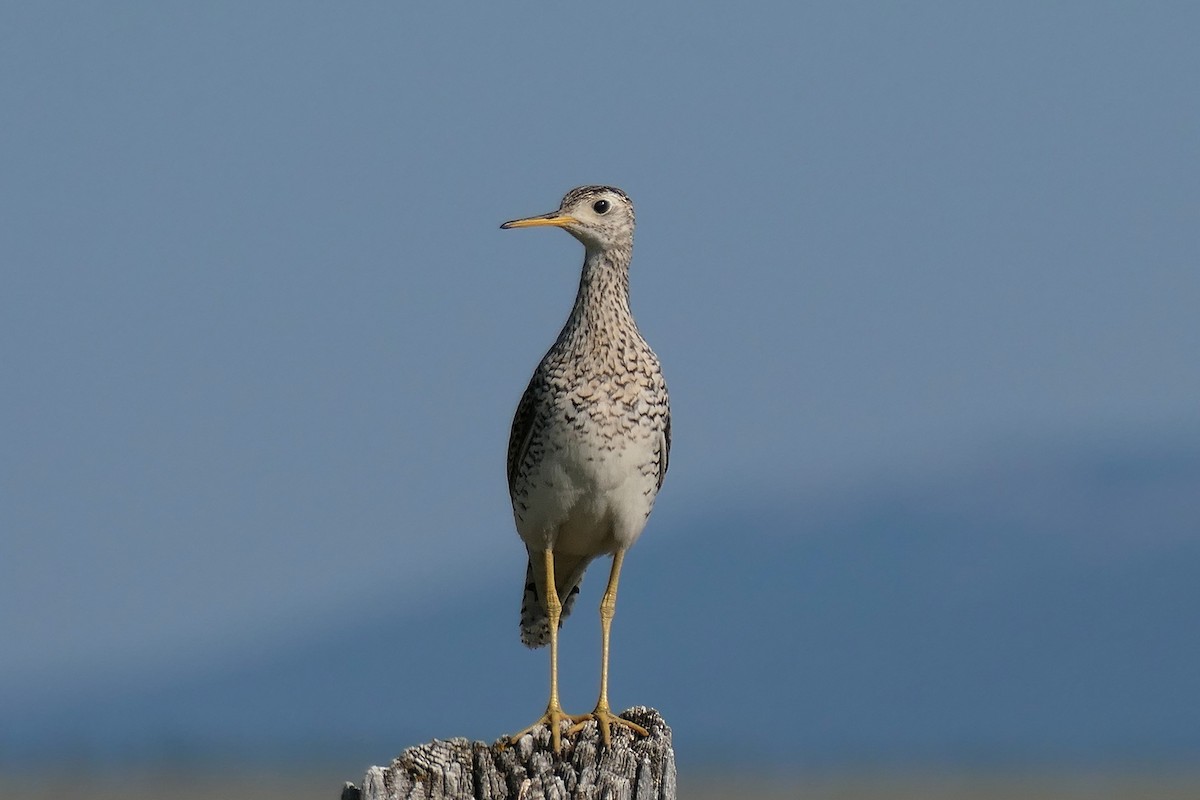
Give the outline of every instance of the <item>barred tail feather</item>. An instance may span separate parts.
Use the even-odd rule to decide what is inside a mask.
[[[549,618],[540,594],[539,585],[544,579],[541,568],[536,570],[532,558],[527,567],[520,619],[521,642],[532,649],[547,645],[550,640]],[[556,555],[555,561],[556,581],[559,596],[562,603],[562,610],[559,625],[569,616],[580,590],[580,584],[591,557],[565,557]]]

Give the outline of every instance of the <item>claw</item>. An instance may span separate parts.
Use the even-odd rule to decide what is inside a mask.
[[[589,721],[595,720],[599,729],[604,747],[611,747],[611,741],[610,726],[626,727],[638,735],[649,736],[649,732],[640,725],[616,715],[607,707],[598,706],[592,713],[581,715],[574,725],[568,730],[567,735],[572,735],[583,729]]]
[[[567,715],[560,706],[551,705],[541,717],[531,725],[508,738],[510,744],[515,744],[525,735],[531,733],[543,725],[547,725],[550,727],[553,751],[557,754],[561,752],[561,726],[564,721],[574,723],[566,735],[571,735],[587,720],[592,718],[593,714]]]

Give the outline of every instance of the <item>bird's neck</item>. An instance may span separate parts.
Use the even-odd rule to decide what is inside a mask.
[[[586,339],[614,328],[636,328],[629,304],[629,269],[631,254],[629,249],[587,251],[582,271],[577,296],[564,333],[571,331],[578,336]]]

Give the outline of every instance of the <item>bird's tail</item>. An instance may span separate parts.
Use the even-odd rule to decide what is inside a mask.
[[[527,570],[520,619],[521,642],[531,648],[538,648],[550,642],[550,629],[549,618],[538,587],[545,583],[544,568],[540,565],[541,558],[530,558]],[[579,592],[582,578],[592,557],[563,555],[555,554],[555,582],[562,609],[559,625],[569,616]]]

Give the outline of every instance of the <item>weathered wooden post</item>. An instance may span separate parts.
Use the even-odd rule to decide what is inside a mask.
[[[649,737],[636,737],[625,728],[613,727],[611,748],[603,748],[594,722],[575,735],[563,738],[561,754],[552,752],[549,728],[543,727],[511,744],[504,738],[491,745],[462,738],[437,740],[405,749],[389,766],[368,769],[361,788],[347,783],[341,800],[676,800],[676,772],[670,729],[655,709],[637,706],[620,715],[649,730]]]

